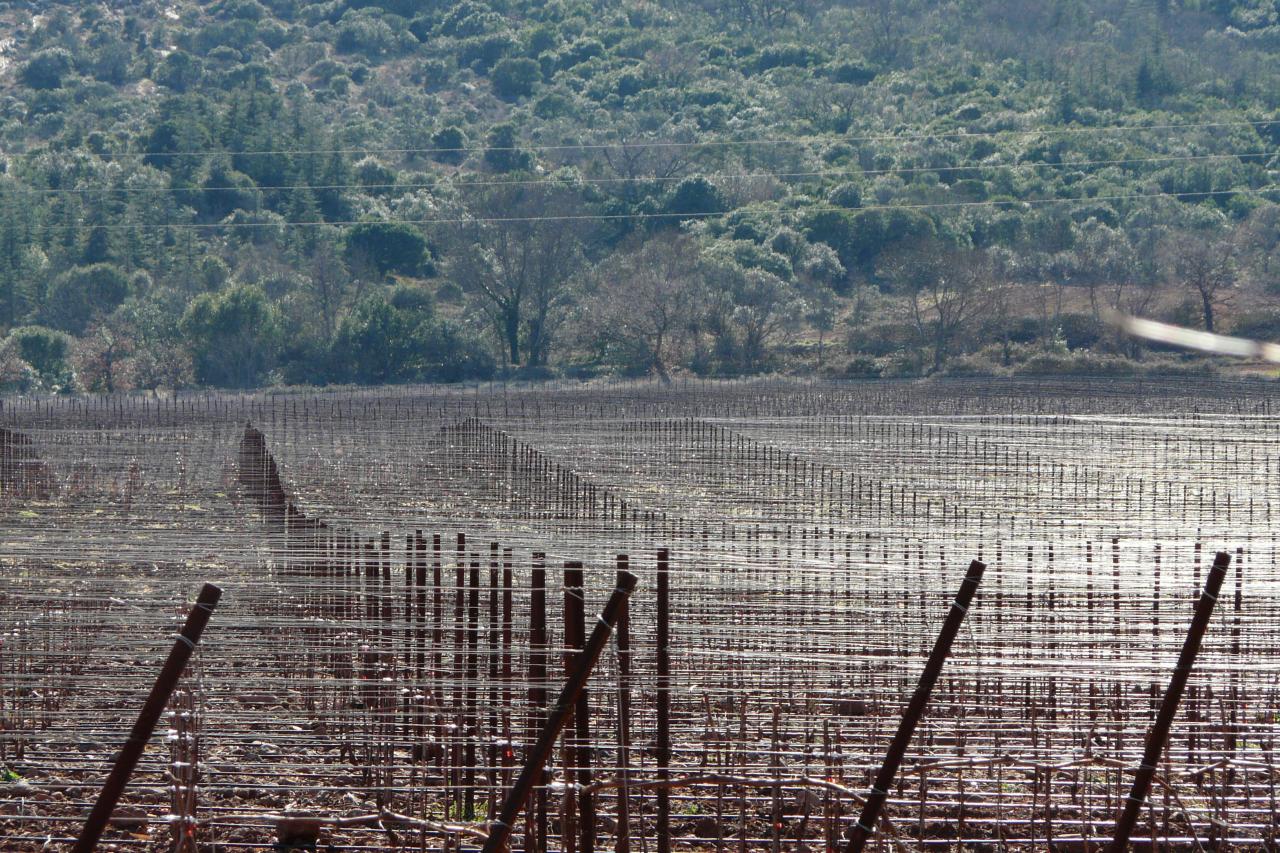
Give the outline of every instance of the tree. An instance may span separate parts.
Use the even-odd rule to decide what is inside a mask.
[[[80,384],[86,391],[111,393],[133,388],[133,360],[134,346],[131,329],[126,326],[115,327],[111,324],[103,323],[90,328],[73,346],[73,361]]]
[[[1170,236],[1162,245],[1166,273],[1176,287],[1190,292],[1199,302],[1205,330],[1214,333],[1216,325],[1216,310],[1236,281],[1238,270],[1238,247],[1226,232],[1198,232],[1180,231]]]
[[[806,300],[805,320],[818,332],[818,360],[817,365],[819,372],[823,369],[825,352],[824,348],[826,336],[835,326],[837,306],[834,294],[827,288],[819,286],[811,289]]]
[[[34,89],[46,90],[60,88],[64,77],[72,70],[72,56],[65,48],[51,48],[39,51],[22,66],[20,74],[23,83]]]
[[[1072,255],[1075,259],[1072,278],[1087,287],[1094,321],[1100,324],[1106,319],[1105,315],[1109,310],[1139,316],[1146,313],[1156,294],[1155,276],[1139,258],[1139,254],[1124,233],[1091,219],[1079,227]],[[1108,343],[1115,348],[1137,356],[1139,343],[1126,335],[1112,338]]]
[[[718,353],[723,366],[736,373],[752,373],[765,369],[772,361],[775,346],[795,329],[805,304],[788,284],[777,276],[760,269],[746,269],[731,261],[719,260],[706,264],[706,281],[709,294],[705,321],[707,329],[715,340]]]
[[[503,345],[509,365],[545,365],[570,296],[570,286],[583,260],[578,215],[581,205],[576,193],[563,186],[514,182],[476,196],[468,211],[469,220],[457,230],[449,271],[456,283],[477,298]]]
[[[339,312],[345,308],[350,282],[350,275],[331,241],[318,241],[307,265],[307,280],[312,301],[319,314],[321,330],[326,343],[331,340],[336,330]]]
[[[363,384],[381,384],[403,382],[413,378],[420,366],[413,363],[417,348],[415,337],[420,323],[431,318],[430,309],[424,312],[397,310],[380,293],[364,298],[341,323],[331,349],[336,378]]]
[[[435,132],[431,138],[432,151],[431,156],[439,162],[457,165],[461,163],[466,157],[467,138],[460,128],[450,125]]]
[[[73,268],[59,276],[53,282],[42,314],[49,326],[78,335],[83,333],[91,322],[110,313],[128,297],[130,283],[123,271],[111,264],[95,264],[90,266]]]
[[[484,163],[496,172],[526,171],[532,167],[533,159],[530,153],[519,148],[515,126],[509,123],[493,125],[486,137],[486,147],[483,155]]]
[[[991,279],[989,259],[981,252],[956,248],[935,240],[910,247],[897,249],[882,260],[881,274],[908,297],[912,320],[922,346],[931,350],[932,373],[940,371],[956,348],[956,340],[985,309],[988,283]]]
[[[687,342],[693,315],[702,308],[703,292],[698,248],[689,237],[681,236],[672,240],[652,239],[634,251],[614,256],[599,271],[596,290],[588,304],[588,317],[600,339],[628,367],[635,367],[658,376],[665,384],[671,381],[670,372]]]
[[[175,50],[164,58],[156,68],[154,78],[156,82],[178,92],[185,92],[195,89],[204,75],[203,62],[182,50]]]
[[[21,359],[33,369],[40,389],[55,392],[67,392],[75,390],[75,378],[68,360],[72,344],[72,338],[63,332],[38,326],[26,326],[15,329],[10,333],[8,341]]]
[[[493,68],[491,77],[494,90],[497,95],[507,100],[514,100],[531,95],[541,78],[540,66],[535,60],[525,57],[511,57],[500,60]]]
[[[682,179],[673,189],[664,204],[664,211],[677,217],[684,216],[694,217],[722,213],[728,208],[720,190],[705,177],[695,176]]]
[[[179,291],[167,288],[144,289],[134,286],[134,290],[138,295],[126,301],[101,327],[106,329],[119,330],[128,337],[130,352],[121,368],[131,386],[138,389],[155,390],[161,388],[178,389],[193,385],[195,377],[190,349],[180,326],[182,295]]]
[[[392,222],[364,222],[354,226],[349,230],[344,246],[344,256],[349,264],[361,258],[368,260],[382,276],[392,272],[410,276],[420,274],[428,257],[428,248],[426,239],[418,229],[409,224]]]
[[[216,294],[202,294],[189,305],[181,320],[181,328],[193,352],[196,377],[201,383],[218,387],[249,388],[260,386],[274,365],[281,341],[278,313],[261,289],[251,285],[239,285]]]

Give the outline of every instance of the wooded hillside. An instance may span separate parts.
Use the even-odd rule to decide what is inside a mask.
[[[464,380],[497,376],[732,375],[777,371],[866,377],[968,372],[1188,370],[1180,355],[1145,352],[1100,322],[1109,307],[1205,328],[1280,339],[1280,116],[1280,3],[1081,0],[582,2],[359,0],[223,0],[219,2],[0,2],[0,389],[14,391]]]

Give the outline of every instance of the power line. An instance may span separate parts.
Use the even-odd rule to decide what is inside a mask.
[[[485,152],[622,150],[652,148],[680,148],[785,145],[844,142],[892,142],[983,138],[1000,136],[1077,135],[1239,127],[1259,127],[1280,123],[1280,120],[1240,120],[1234,121],[1180,123],[1095,127],[1036,128],[1032,129],[937,133],[845,135],[820,134],[816,135],[725,140],[682,141],[678,140],[657,140],[640,142],[539,144],[504,146],[421,147],[241,150],[203,149],[180,151],[133,151],[100,153],[95,156],[105,160],[133,157],[171,158],[213,156],[299,156],[397,154],[460,154]],[[45,151],[23,152],[28,158]]]
[[[565,222],[705,219],[727,215],[733,211],[703,213],[570,214],[520,217],[459,217],[347,220],[335,220],[193,223],[163,223],[50,224],[43,226],[51,229],[114,230],[153,230],[176,229],[202,230],[287,227],[351,227],[370,224],[445,225],[513,224],[555,221]],[[1163,198],[1207,198],[1278,191],[1280,184],[1267,187],[1195,192],[1172,193],[1166,192],[1068,198],[909,203],[862,206],[853,211],[935,210],[1000,207],[1039,206],[1057,204],[1136,201]],[[831,205],[815,205],[804,209],[813,212],[851,212],[848,208]]]
[[[279,192],[303,190],[322,191],[355,189],[372,190],[398,189],[402,190],[431,189],[441,186],[453,187],[550,186],[602,185],[626,183],[672,183],[691,178],[726,181],[874,176],[1012,169],[1029,169],[1048,168],[1058,169],[1233,160],[1251,161],[1280,156],[1280,150],[1253,153],[1235,152],[1195,155],[1182,155],[1059,162],[1055,163],[1028,161],[1017,163],[971,164],[935,167],[919,166],[864,170],[860,169],[841,169],[788,172],[714,173],[695,173],[681,176],[630,178],[625,177],[513,179],[451,180],[446,177],[434,183],[355,183],[327,184],[255,185],[251,187],[131,187],[26,188],[10,191],[14,194],[44,196],[100,193],[123,195],[222,192]]]

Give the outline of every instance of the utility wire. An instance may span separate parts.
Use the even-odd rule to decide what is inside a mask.
[[[401,155],[478,153],[482,152],[623,150],[653,148],[684,148],[814,144],[819,143],[892,142],[969,139],[1009,136],[1095,135],[1115,133],[1244,127],[1256,128],[1277,124],[1280,120],[1238,120],[1230,121],[1111,126],[1105,127],[1039,128],[1016,130],[898,134],[889,133],[848,136],[827,134],[732,140],[704,140],[698,141],[658,140],[639,142],[564,143],[503,146],[422,147],[246,150],[198,149],[179,151],[139,151],[111,152],[95,155],[104,160],[131,157],[194,157],[215,155],[238,156],[294,156],[395,154]],[[28,157],[47,152],[41,151],[23,152]]]
[[[312,190],[317,191],[356,189],[371,190],[396,189],[405,190],[450,187],[485,187],[559,185],[565,186],[637,183],[674,183],[690,178],[701,178],[713,181],[854,177],[1012,169],[1065,169],[1167,163],[1202,162],[1239,159],[1251,161],[1280,156],[1280,150],[1252,153],[1231,152],[1210,154],[1056,162],[982,163],[937,167],[919,166],[864,170],[860,169],[842,169],[787,172],[699,173],[677,176],[582,178],[569,178],[454,180],[444,176],[438,183],[364,183],[265,185],[246,187],[112,187],[26,188],[11,191],[19,195],[63,195],[105,193],[122,195],[143,194]]]
[[[678,220],[711,218],[727,215],[730,211],[721,212],[687,213],[583,214],[493,217],[381,218],[361,220],[335,220],[193,223],[108,223],[46,224],[47,228],[125,230],[256,228],[285,227],[346,227],[370,224],[442,225],[507,224],[553,221],[616,221],[673,219]],[[1180,193],[1163,192],[1074,198],[1060,198],[950,202],[934,202],[865,206],[854,209],[858,211],[923,210],[1032,206],[1071,203],[1119,202],[1162,198],[1201,199],[1249,193],[1254,194],[1280,190],[1280,186],[1273,185],[1268,187]],[[809,212],[833,212],[850,210],[839,206],[826,205],[806,207]]]

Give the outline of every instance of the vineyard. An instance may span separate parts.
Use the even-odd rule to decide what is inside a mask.
[[[201,583],[214,582],[225,592],[104,835],[100,850],[479,850],[623,571],[639,580],[536,786],[511,828],[511,849],[577,853],[844,849],[965,573],[976,560],[986,569],[880,814],[869,850],[1103,850],[1110,840],[1217,551],[1232,561],[1132,838],[1136,850],[1276,850],[1280,715],[1280,585],[1273,517],[1280,521],[1280,393],[1263,380],[1133,380],[808,384],[759,382],[545,388],[413,389],[159,398],[17,399],[0,404],[0,850],[70,850]]]

